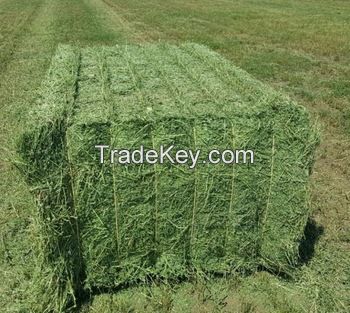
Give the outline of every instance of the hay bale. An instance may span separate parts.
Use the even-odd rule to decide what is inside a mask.
[[[121,284],[142,281],[150,277],[174,278],[187,277],[194,271],[229,272],[233,269],[255,270],[260,265],[279,271],[287,271],[298,262],[298,248],[309,213],[308,196],[308,182],[318,136],[305,109],[259,82],[217,54],[202,46],[191,44],[179,46],[160,45],[100,47],[77,50],[64,46],[59,49],[43,87],[39,104],[18,149],[26,166],[23,170],[29,182],[36,189],[44,244],[41,249],[46,257],[45,265],[60,279],[59,290],[55,290],[60,308],[73,299],[77,291],[86,288],[114,287]],[[141,147],[159,149],[160,145],[173,145],[181,149],[201,149],[203,158],[211,149],[249,149],[255,152],[255,163],[248,165],[211,165],[200,162],[194,170],[185,165],[156,164],[119,166],[99,163],[96,144],[128,149]]]

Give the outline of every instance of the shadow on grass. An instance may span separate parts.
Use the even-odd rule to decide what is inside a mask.
[[[314,219],[310,218],[309,219],[305,228],[304,232],[304,236],[300,244],[299,249],[300,261],[301,265],[308,264],[314,255],[315,250],[315,246],[324,232],[324,227],[320,225],[317,225],[316,221]]]

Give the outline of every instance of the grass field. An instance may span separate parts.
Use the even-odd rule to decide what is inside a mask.
[[[171,1],[151,0],[147,1],[135,0],[0,0],[0,160],[1,179],[0,184],[0,305],[2,313],[31,312],[29,289],[32,283],[34,262],[32,247],[34,203],[25,184],[11,164],[14,143],[34,99],[35,91],[43,78],[58,43],[73,43],[83,46],[100,44],[135,43],[162,41],[177,43],[188,41],[205,44],[217,51],[262,81],[282,91],[308,108],[320,123],[322,130],[322,138],[312,179],[312,201],[313,215],[306,229],[306,239],[301,248],[303,263],[292,278],[281,277],[263,271],[247,276],[216,277],[209,280],[205,278],[192,282],[133,287],[113,293],[98,292],[82,304],[80,312],[316,312],[349,312],[350,302],[350,31],[350,2],[338,0],[265,0]]]

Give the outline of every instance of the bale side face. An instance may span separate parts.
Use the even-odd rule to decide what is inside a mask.
[[[38,295],[38,302],[42,303],[42,310],[60,312],[71,306],[75,306],[76,291],[82,288],[83,273],[79,231],[74,210],[74,198],[71,187],[72,177],[67,152],[66,132],[68,125],[68,120],[73,110],[75,99],[80,60],[80,51],[68,46],[59,46],[57,52],[52,61],[48,74],[41,87],[35,108],[27,120],[27,131],[22,136],[18,145],[18,151],[21,158],[21,168],[36,197],[38,209],[37,219],[40,232],[37,244],[40,275],[35,283],[41,291]]]
[[[256,221],[258,206],[254,203],[256,196],[236,198],[235,193],[240,194],[247,186],[247,177],[255,167],[244,165],[239,169],[223,164],[215,166],[200,163],[194,170],[185,165],[158,164],[152,165],[131,165],[127,166],[104,164],[99,164],[99,156],[97,150],[82,154],[80,147],[87,146],[94,147],[93,143],[110,143],[112,147],[122,147],[126,149],[135,149],[143,145],[145,149],[155,149],[159,151],[161,145],[168,146],[174,145],[176,149],[201,149],[203,158],[212,148],[224,150],[231,146],[235,139],[237,145],[243,144],[234,128],[231,120],[209,116],[188,119],[175,117],[156,120],[115,121],[111,124],[95,123],[88,125],[73,125],[68,134],[71,150],[70,156],[75,174],[75,187],[76,203],[80,224],[88,284],[93,285],[100,281],[102,286],[111,286],[115,284],[142,279],[148,274],[171,278],[188,275],[190,270],[228,271],[233,263],[248,266],[244,263],[256,264],[257,260],[256,248],[258,232]],[[252,123],[249,135],[252,136],[258,132]],[[247,204],[244,209],[238,202],[244,200]],[[244,122],[238,117],[235,124]],[[105,275],[112,270],[115,275]],[[106,162],[111,158],[108,154]],[[109,263],[106,269],[105,261]]]

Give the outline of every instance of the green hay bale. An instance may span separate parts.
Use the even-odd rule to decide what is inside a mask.
[[[24,170],[29,182],[41,196],[42,192],[48,197],[38,199],[40,217],[48,244],[42,247],[43,254],[47,256],[47,266],[61,278],[57,298],[60,303],[72,302],[68,286],[76,292],[84,288],[107,288],[145,280],[149,277],[161,277],[167,279],[190,276],[194,271],[205,271],[227,273],[235,269],[253,270],[262,265],[277,271],[287,272],[298,263],[298,248],[309,213],[308,196],[308,181],[318,137],[306,110],[251,77],[217,54],[202,46],[186,44],[179,47],[168,45],[123,46],[88,48],[77,51],[69,47],[61,47],[54,61],[49,75],[44,83],[43,99],[48,99],[35,110],[37,117],[24,136],[19,150],[27,166]],[[179,149],[202,149],[202,158],[212,149],[249,149],[255,152],[254,164],[240,165],[211,165],[200,162],[194,170],[185,165],[157,164],[119,166],[100,163],[96,147],[97,143],[125,149],[139,148],[142,144],[146,149],[174,145]],[[57,62],[63,63],[57,68]]]

